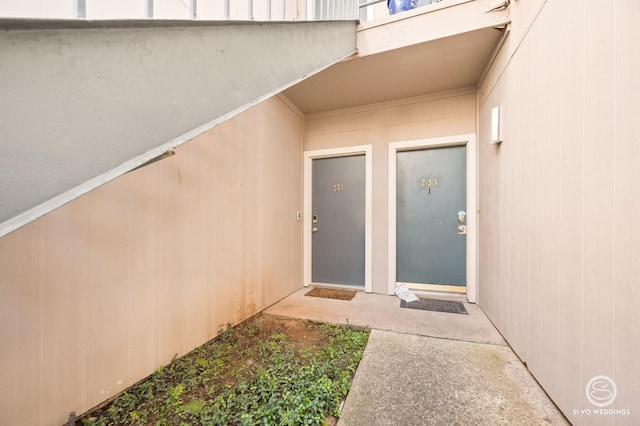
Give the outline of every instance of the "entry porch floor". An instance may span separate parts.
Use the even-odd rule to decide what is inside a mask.
[[[362,360],[355,375],[351,390],[344,405],[339,425],[413,425],[472,424],[477,425],[516,424],[520,425],[569,424],[477,305],[465,303],[468,315],[401,308],[399,297],[360,292],[350,301],[304,296],[311,288],[303,288],[268,308],[266,314],[371,328],[371,334]],[[465,301],[459,297],[430,296],[428,297]]]

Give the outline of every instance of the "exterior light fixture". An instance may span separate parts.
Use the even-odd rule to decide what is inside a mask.
[[[501,106],[496,106],[491,109],[490,126],[490,135],[489,144],[499,144],[502,142],[501,127],[501,122],[500,118],[501,112]]]

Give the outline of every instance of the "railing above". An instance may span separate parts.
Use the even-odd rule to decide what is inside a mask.
[[[0,0],[0,18],[38,18],[103,20],[124,19],[128,20],[143,19],[206,20],[263,21],[344,20],[356,20],[366,22],[389,16],[386,0],[4,0]],[[441,1],[442,0],[416,0],[418,7]]]
[[[38,18],[103,20],[110,19],[176,19],[221,20],[290,21],[305,20],[358,20],[358,4],[360,0],[10,0],[0,2],[0,18]]]

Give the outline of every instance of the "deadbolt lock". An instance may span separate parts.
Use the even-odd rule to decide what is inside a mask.
[[[466,225],[458,225],[458,234],[461,235],[466,235],[467,233],[467,229]]]

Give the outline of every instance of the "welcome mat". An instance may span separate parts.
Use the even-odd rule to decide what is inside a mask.
[[[423,298],[412,302],[406,302],[401,300],[400,308],[407,308],[443,312],[461,314],[468,314],[463,303],[455,301],[432,299],[427,298]]]
[[[316,287],[311,290],[304,295],[309,296],[316,297],[333,299],[344,300],[350,301],[356,295],[357,291],[338,289],[329,288],[321,287]]]

